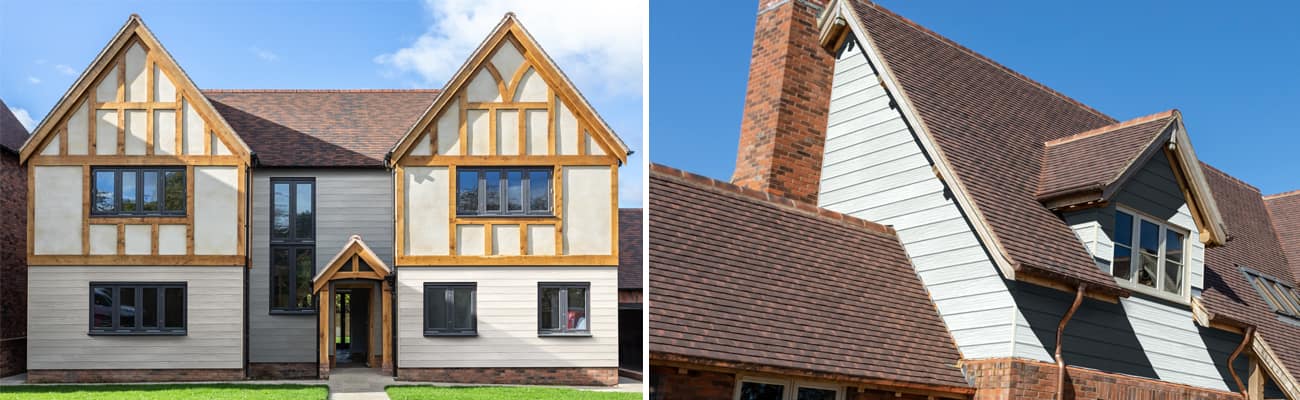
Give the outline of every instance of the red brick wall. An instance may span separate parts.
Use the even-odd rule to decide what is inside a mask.
[[[455,383],[506,384],[570,385],[589,386],[612,386],[618,383],[618,368],[398,368],[397,380]]]
[[[243,369],[105,369],[103,370],[34,370],[28,371],[27,379],[28,383],[110,383],[133,382],[184,382],[207,381],[232,381],[243,380],[245,376]]]
[[[820,47],[817,17],[824,7],[825,0],[762,0],[757,18],[741,132],[733,183],[816,205],[833,73],[834,56]]]
[[[295,379],[316,379],[318,375],[318,363],[312,362],[310,363],[249,363],[249,370],[248,374],[250,379],[263,379],[272,380]]]
[[[1018,359],[993,359],[985,360],[965,361],[964,366],[966,376],[973,381],[977,389],[975,400],[1051,400],[1056,396],[1056,364]],[[1175,400],[1189,399],[1200,400],[1240,400],[1240,396],[1234,393],[1218,391],[1126,375],[1107,373],[1089,369],[1069,367],[1066,380],[1069,388],[1064,399],[1130,399]]]
[[[678,367],[652,365],[650,369],[651,378],[649,389],[658,399],[669,400],[719,399],[731,399],[734,395],[734,386],[736,378],[734,374],[713,371],[693,370],[680,371]]]
[[[26,289],[27,285],[26,260],[26,226],[27,209],[26,170],[19,165],[17,155],[6,150],[0,150],[0,204],[4,205],[0,210],[0,251],[0,376],[6,376],[22,372],[26,367]]]

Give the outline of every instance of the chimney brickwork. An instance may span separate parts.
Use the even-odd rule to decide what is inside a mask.
[[[825,0],[760,0],[736,165],[732,181],[737,185],[813,204],[817,202],[834,62],[834,55],[820,47],[818,17],[825,6]]]

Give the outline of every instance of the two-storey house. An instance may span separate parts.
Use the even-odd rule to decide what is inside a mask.
[[[630,152],[514,17],[509,13],[442,90],[200,90],[134,14],[29,139],[20,154],[29,174],[28,232],[29,292],[29,381],[209,380],[326,377],[333,368],[370,367],[402,379],[446,382],[615,384],[618,364],[617,203],[618,170]]]

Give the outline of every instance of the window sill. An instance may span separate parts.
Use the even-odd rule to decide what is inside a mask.
[[[1122,288],[1130,290],[1135,294],[1165,302],[1170,302],[1185,306],[1190,306],[1190,297],[1183,294],[1173,294],[1143,285],[1130,283],[1128,280],[1123,280],[1119,278],[1115,278],[1117,285]],[[1190,293],[1191,287],[1184,287],[1183,293]]]
[[[89,336],[186,336],[188,331],[156,331],[126,332],[101,332],[91,331],[86,334]]]
[[[478,336],[477,332],[456,333],[434,332],[425,331],[424,334],[425,337],[476,337]]]
[[[592,333],[587,332],[561,333],[539,332],[538,337],[576,337],[580,338],[585,337],[592,337]]]
[[[463,214],[457,214],[455,218],[472,219],[513,219],[511,218],[524,219],[533,218],[537,219],[556,218],[552,212],[547,214],[475,214],[471,215]]]
[[[311,316],[317,314],[317,309],[289,310],[277,310],[273,309],[268,312],[269,315],[286,315]]]

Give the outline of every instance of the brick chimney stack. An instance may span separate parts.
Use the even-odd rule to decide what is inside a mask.
[[[732,182],[741,186],[815,204],[817,200],[833,72],[834,56],[820,46],[817,18],[824,8],[827,0],[760,0],[736,165]]]

